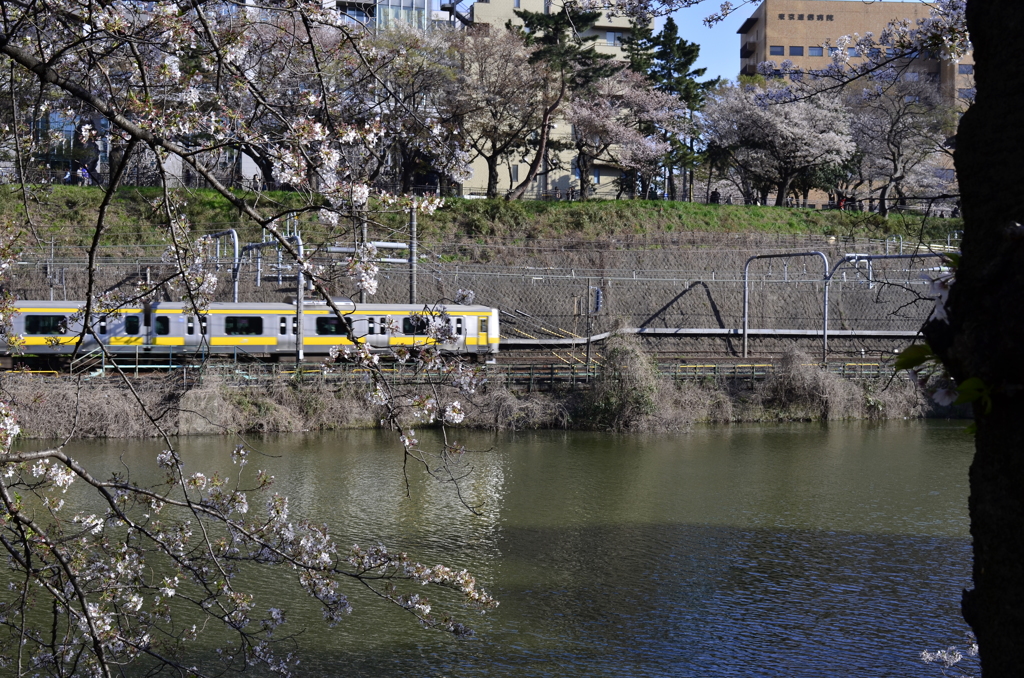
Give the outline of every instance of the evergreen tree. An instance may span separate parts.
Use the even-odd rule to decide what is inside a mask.
[[[523,21],[522,29],[507,23],[507,29],[520,32],[527,45],[537,47],[530,58],[530,63],[544,63],[552,75],[544,95],[543,118],[535,136],[534,155],[525,178],[510,194],[509,199],[519,199],[539,172],[551,146],[550,134],[553,122],[558,115],[570,92],[584,90],[598,81],[619,71],[623,66],[614,62],[610,56],[597,52],[593,44],[597,36],[583,36],[595,24],[601,13],[594,11],[579,11],[565,5],[558,13],[550,14],[516,9],[515,14]]]
[[[659,90],[678,96],[692,110],[699,109],[707,92],[719,85],[719,78],[701,82],[697,80],[705,75],[706,68],[693,69],[699,54],[700,46],[679,37],[677,24],[669,16],[661,33],[653,39],[654,50],[653,61],[648,72]]]

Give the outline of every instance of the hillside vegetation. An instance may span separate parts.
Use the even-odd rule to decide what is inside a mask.
[[[749,232],[883,238],[898,234],[909,240],[938,241],[962,227],[959,219],[926,218],[915,214],[893,214],[887,220],[875,214],[826,210],[634,200],[573,202],[448,199],[445,206],[434,214],[419,216],[419,236],[425,241],[465,241],[484,242],[508,239],[571,239],[596,240],[628,237],[669,238],[690,231],[734,233]],[[6,185],[0,192],[0,218],[24,226],[24,246],[54,245],[76,248],[89,244],[103,194],[95,187],[51,186],[31,188],[28,204],[31,222],[25,222],[25,206],[19,189]],[[159,189],[128,187],[119,191],[108,209],[104,244],[131,247],[164,243]],[[261,230],[212,189],[181,191],[175,198],[183,203],[179,211],[188,217],[197,233],[236,228],[243,243],[261,240]],[[300,208],[299,196],[285,191],[260,194],[238,194],[262,213],[269,215],[291,207]],[[297,220],[307,243],[337,239],[353,232],[345,224],[331,234],[312,213],[299,213]],[[402,213],[371,213],[371,238],[387,238],[406,231],[407,215]]]

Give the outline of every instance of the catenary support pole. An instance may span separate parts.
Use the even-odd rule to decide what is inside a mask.
[[[417,216],[415,202],[413,202],[410,211],[410,253],[409,257],[410,271],[410,304],[417,304],[417,260],[418,256],[417,245]]]
[[[360,211],[361,219],[361,244],[365,246],[368,242],[368,227],[365,209]],[[364,289],[360,288],[359,293],[359,303],[366,303],[366,293]]]

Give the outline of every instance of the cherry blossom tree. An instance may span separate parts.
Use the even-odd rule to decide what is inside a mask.
[[[845,108],[838,97],[823,94],[811,97],[801,97],[796,86],[781,87],[770,82],[766,88],[748,85],[722,87],[711,96],[703,112],[702,121],[706,143],[728,155],[733,165],[757,182],[774,185],[776,189],[776,205],[783,205],[793,182],[800,174],[812,169],[842,162],[854,152],[854,144],[849,132],[849,119]]]
[[[467,145],[478,156],[485,160],[488,168],[487,198],[498,197],[499,167],[502,162],[527,148],[529,135],[539,128],[544,92],[549,76],[543,63],[530,63],[535,48],[527,47],[522,37],[517,33],[495,26],[491,31],[470,30],[453,34],[454,46],[460,58],[458,81],[451,94],[449,104],[461,118],[461,132]]]
[[[572,127],[572,139],[576,152],[576,163],[580,176],[580,195],[585,199],[591,192],[591,172],[595,161],[611,162],[641,175],[648,182],[658,172],[670,144],[663,138],[667,135],[679,135],[688,128],[688,112],[678,98],[655,89],[645,77],[631,70],[623,70],[574,95],[566,110],[566,119]]]
[[[516,10],[516,14],[525,24],[517,29],[527,45],[535,49],[530,56],[530,64],[542,64],[548,76],[542,89],[540,121],[533,134],[529,150],[532,155],[526,177],[510,192],[509,199],[520,199],[548,159],[551,148],[551,130],[573,93],[586,91],[596,82],[621,70],[623,65],[613,63],[608,55],[598,53],[592,44],[597,36],[583,37],[583,33],[593,26],[600,13],[595,11],[581,11],[577,5],[566,3],[557,13],[544,13]]]
[[[364,31],[320,3],[285,3],[259,7],[244,3],[96,3],[77,1],[5,4],[0,16],[0,56],[18,84],[30,82],[40,100],[74,102],[75,113],[105,120],[115,149],[92,234],[84,305],[72,319],[82,327],[79,338],[98,335],[98,308],[107,316],[152,298],[157,288],[169,286],[196,312],[204,310],[215,288],[209,240],[196,233],[179,208],[190,196],[180,185],[186,170],[201,178],[252,223],[265,229],[295,261],[324,303],[341,317],[322,276],[279,225],[294,215],[317,215],[331,234],[368,210],[433,210],[439,200],[376,194],[370,183],[398,139],[406,139],[438,166],[458,177],[466,158],[414,97],[403,96],[406,81],[418,84],[431,43],[386,49],[369,41]],[[11,631],[0,643],[0,662],[21,674],[112,676],[126,669],[206,676],[257,664],[277,673],[289,673],[295,662],[279,641],[288,638],[284,605],[258,610],[238,574],[250,568],[277,567],[295,572],[295,586],[320,603],[327,624],[339,623],[351,609],[345,592],[352,584],[370,590],[427,625],[464,636],[470,630],[424,598],[422,585],[456,594],[467,604],[488,609],[495,603],[467,571],[423,563],[383,547],[338,546],[326,528],[290,515],[288,498],[272,493],[272,477],[249,465],[249,449],[241,444],[232,454],[235,472],[219,475],[185,465],[158,418],[138,399],[141,413],[164,442],[164,450],[151,461],[165,476],[158,485],[139,485],[130,473],[102,475],[78,461],[68,440],[44,450],[26,451],[15,441],[20,427],[10,405],[0,402],[0,545],[16,575],[0,604],[0,624]],[[155,206],[166,240],[169,275],[139,288],[105,294],[95,288],[96,254],[108,228],[106,210],[132,162],[151,162],[162,193]],[[464,417],[461,403],[437,385],[443,382],[470,395],[480,382],[473,371],[445,363],[433,347],[401,357],[432,377],[434,397],[413,402],[384,379],[374,356],[348,331],[358,348],[351,357],[370,373],[369,397],[398,432],[406,465],[418,464],[441,480],[457,484],[465,450],[447,439],[440,449],[423,449],[408,426],[429,417],[454,426]],[[263,197],[259,185],[247,193],[231,191],[211,160],[231,150],[251,152],[269,166],[275,184],[290,187],[296,200],[287,209]],[[214,665],[196,666],[191,643],[213,623],[225,639]],[[349,262],[353,286],[374,292],[373,248],[364,246]],[[93,515],[65,506],[64,492],[73,482],[89,486],[103,507]],[[9,274],[18,252],[18,230],[6,223],[0,231],[0,274]],[[451,340],[442,307],[426,312],[429,335],[438,342]],[[10,301],[0,304],[0,323],[10,321]],[[136,394],[131,378],[121,373],[126,389]]]
[[[944,150],[945,143],[952,135],[955,124],[955,112],[943,104],[936,86],[932,83],[909,80],[911,73],[896,81],[876,82],[848,95],[847,102],[852,111],[851,128],[863,172],[871,183],[878,185],[878,213],[885,217],[896,199],[933,196],[944,192],[939,177],[942,161],[948,157]]]

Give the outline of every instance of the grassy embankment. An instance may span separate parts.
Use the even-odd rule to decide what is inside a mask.
[[[792,234],[881,238],[899,234],[909,241],[939,241],[962,226],[960,220],[928,218],[910,214],[892,214],[887,220],[873,214],[827,210],[641,201],[592,201],[584,203],[450,199],[443,209],[419,219],[420,238],[427,242],[491,242],[526,239],[574,239],[579,240],[633,237],[672,237],[684,232]],[[102,198],[100,189],[89,187],[54,186],[32,189],[30,202],[31,226],[25,226],[25,211],[20,192],[7,185],[0,192],[0,218],[26,227],[25,245],[55,242],[57,247],[80,248],[88,244]],[[102,244],[130,252],[137,246],[164,244],[159,206],[159,189],[129,187],[119,191],[107,212],[108,229]],[[197,231],[204,232],[235,228],[244,242],[258,241],[262,233],[237,209],[212,190],[194,190],[176,196],[184,203],[179,211],[188,217]],[[301,206],[299,195],[275,191],[264,195],[238,194],[263,214]],[[306,242],[317,243],[348,236],[352,228],[344,226],[332,232],[307,212],[298,218]],[[378,213],[371,216],[374,221],[370,237],[381,238],[405,230],[405,215],[393,213]]]

